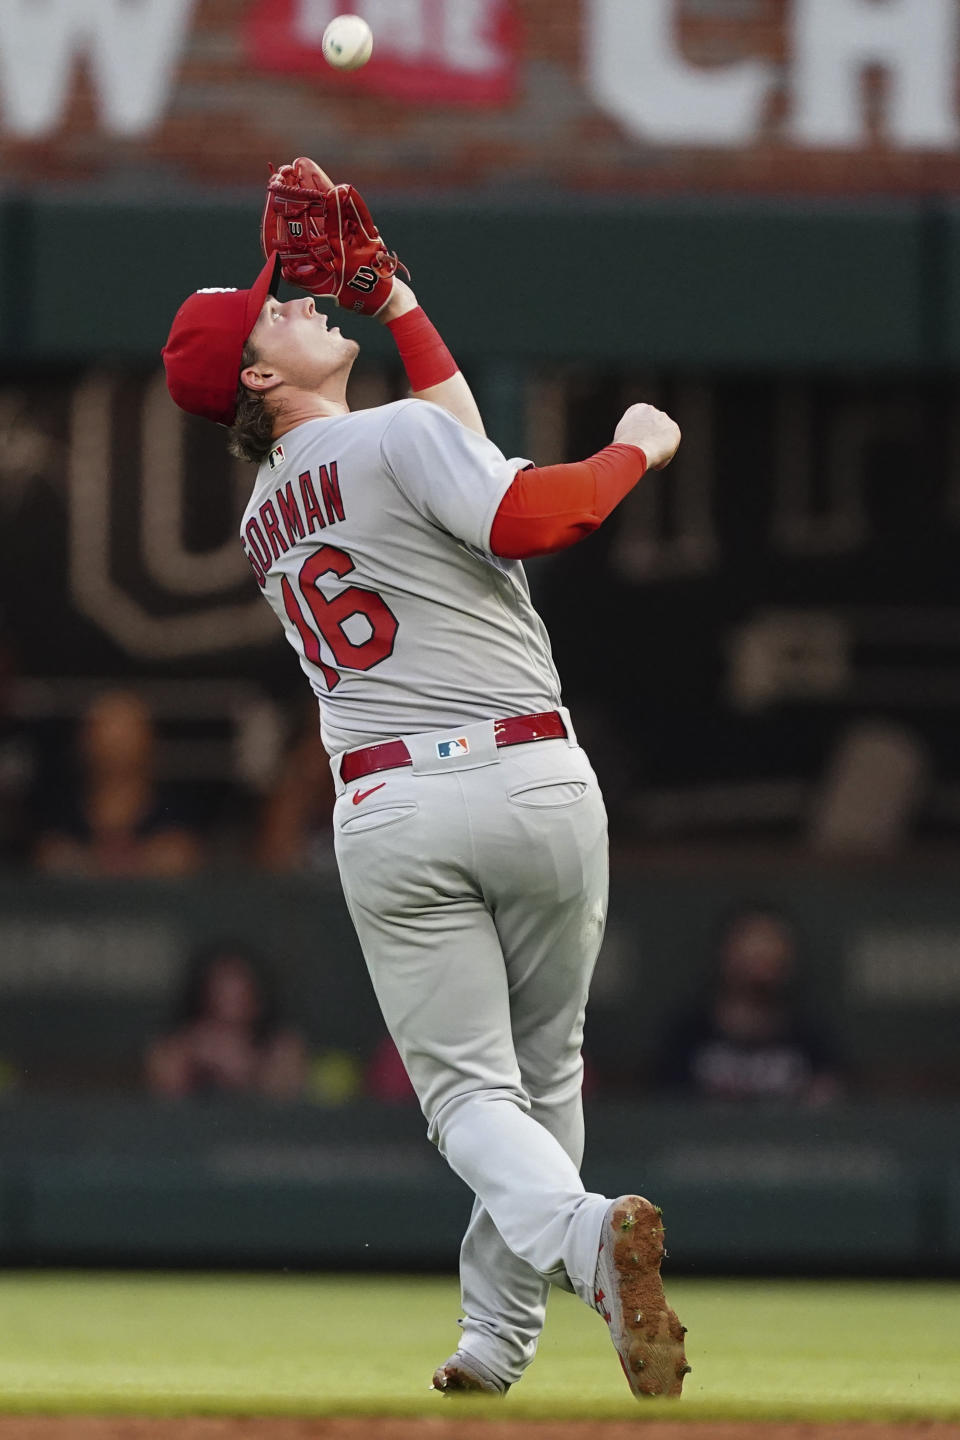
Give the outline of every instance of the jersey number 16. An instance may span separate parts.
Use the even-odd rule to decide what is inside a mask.
[[[399,623],[383,599],[376,592],[354,585],[346,588],[329,600],[317,586],[318,579],[329,573],[342,578],[354,569],[354,563],[343,550],[325,544],[306,559],[297,576],[297,588],[311,615],[316,630],[308,624],[292,585],[286,576],[281,576],[281,588],[286,614],[298,631],[307,659],[322,672],[328,688],[331,692],[341,680],[339,673],[321,659],[318,635],[325,641],[337,664],[346,669],[367,671],[392,654]],[[344,629],[345,623],[356,615],[364,616],[372,632],[361,644],[351,640]]]

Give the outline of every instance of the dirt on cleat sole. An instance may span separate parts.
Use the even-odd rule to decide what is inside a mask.
[[[685,1375],[691,1372],[684,1352],[684,1327],[666,1301],[659,1272],[664,1253],[664,1230],[658,1208],[641,1197],[629,1196],[615,1202],[605,1220],[598,1279],[606,1275],[610,1289],[598,1288],[598,1307],[611,1328],[611,1336],[632,1392],[638,1397],[680,1396]]]
[[[505,1392],[495,1383],[486,1380],[456,1359],[452,1358],[435,1370],[432,1380],[432,1388],[446,1395],[468,1394],[477,1395],[485,1394],[500,1398]]]

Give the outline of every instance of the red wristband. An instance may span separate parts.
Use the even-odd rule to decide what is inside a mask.
[[[389,322],[386,326],[392,333],[413,391],[420,392],[442,383],[456,373],[459,367],[437,331],[420,306]]]

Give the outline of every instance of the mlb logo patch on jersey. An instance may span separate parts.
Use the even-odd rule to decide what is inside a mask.
[[[469,753],[469,743],[466,737],[457,737],[437,742],[437,754],[440,759],[451,758]]]
[[[285,457],[282,445],[278,445],[270,451],[268,458],[268,463],[271,470],[277,469],[284,461]]]

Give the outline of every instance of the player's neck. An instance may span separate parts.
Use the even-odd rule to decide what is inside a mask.
[[[284,397],[277,410],[273,428],[273,439],[279,439],[291,430],[311,420],[319,418],[330,418],[350,413],[345,396],[336,398],[317,392],[294,391]]]

